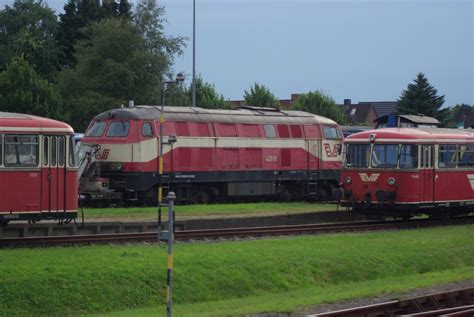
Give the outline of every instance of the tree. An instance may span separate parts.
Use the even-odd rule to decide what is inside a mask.
[[[196,79],[196,105],[199,107],[211,109],[228,109],[232,108],[232,104],[224,99],[224,95],[219,95],[216,91],[214,85],[206,82],[199,76]],[[192,82],[187,91],[188,98],[192,101]]]
[[[335,121],[339,124],[345,124],[346,120],[340,108],[336,103],[333,98],[320,91],[310,91],[310,92],[302,94],[298,98],[293,105],[294,110],[300,110],[315,114],[321,116],[326,117]]]
[[[58,59],[59,52],[56,41],[57,27],[57,20],[53,11],[40,0],[16,0],[12,7],[6,6],[0,13],[0,71],[5,69],[8,64],[15,58],[22,56],[39,75],[50,80],[54,79],[59,68]]]
[[[437,95],[437,91],[433,86],[429,84],[428,80],[423,73],[419,73],[413,83],[409,84],[406,90],[402,94],[398,100],[396,110],[397,114],[420,114],[436,118],[444,124],[448,118],[449,112],[449,108],[441,109],[444,102],[444,95],[440,96]]]
[[[450,108],[450,125],[453,127],[464,127],[464,123],[466,118],[470,116],[474,116],[474,105],[462,104],[458,104],[453,107]]]
[[[244,98],[245,104],[249,106],[262,107],[281,108],[278,99],[263,85],[256,83],[251,87],[249,91],[245,90],[244,93]]]
[[[31,65],[22,57],[18,57],[13,59],[3,72],[0,73],[0,106],[0,111],[26,113],[60,119],[65,119],[59,107],[60,103],[60,96],[54,85],[39,76]]]

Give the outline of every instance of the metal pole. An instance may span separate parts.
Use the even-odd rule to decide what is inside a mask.
[[[172,301],[173,303],[172,294],[172,284],[173,262],[173,251],[174,229],[174,201],[176,197],[175,192],[169,192],[167,198],[169,202],[168,217],[168,238],[167,267],[167,317],[172,317]]]
[[[157,229],[158,241],[160,241],[161,231],[161,226],[162,204],[163,184],[162,180],[163,172],[163,139],[164,109],[165,97],[166,81],[162,87],[162,97],[161,108],[160,121],[160,125],[159,156],[159,161],[158,172],[159,176],[158,197],[158,227]]]
[[[192,107],[196,107],[196,73],[195,75],[196,69],[196,67],[195,45],[196,47],[195,40],[195,0],[193,0],[193,65],[192,92]]]

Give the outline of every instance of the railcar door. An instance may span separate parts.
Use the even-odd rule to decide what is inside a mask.
[[[65,211],[66,205],[65,192],[66,194],[66,140],[64,136],[43,136],[43,208],[43,212],[56,212]]]
[[[434,166],[434,149],[433,145],[421,145],[421,164],[420,175],[422,179],[420,183],[422,187],[421,189],[422,197],[422,201],[426,204],[431,204],[435,201],[434,192],[435,179]]]

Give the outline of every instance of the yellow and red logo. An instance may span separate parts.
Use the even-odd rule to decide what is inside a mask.
[[[329,143],[325,143],[324,146],[324,147],[327,157],[337,157],[340,152],[341,146],[341,144],[334,144],[334,145],[331,150],[331,146]]]
[[[101,152],[100,150],[95,153],[95,158],[98,160],[107,160],[108,157],[110,152],[110,149],[103,149]]]
[[[376,182],[378,178],[380,175],[380,173],[372,173],[370,176],[366,173],[359,173],[359,175],[362,181],[365,182]]]

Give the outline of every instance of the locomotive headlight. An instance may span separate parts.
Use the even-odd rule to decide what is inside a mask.
[[[119,171],[123,169],[123,164],[121,163],[111,163],[110,165],[110,169],[114,171]]]
[[[391,186],[394,186],[396,183],[396,181],[394,177],[390,177],[388,180],[388,184]]]
[[[351,184],[352,180],[350,176],[347,176],[345,179],[345,181],[347,185]]]

